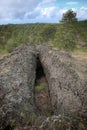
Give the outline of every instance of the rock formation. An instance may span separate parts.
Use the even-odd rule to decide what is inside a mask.
[[[12,123],[19,123],[19,121],[23,123],[27,122],[29,118],[30,114],[30,113],[34,111],[34,94],[33,96],[35,78],[36,60],[36,54],[35,50],[33,46],[22,46],[24,47],[20,47],[17,49],[12,53],[0,60],[0,117],[2,121],[1,125],[2,127],[3,122],[7,121],[6,122],[5,124],[4,122],[4,126]]]
[[[87,91],[87,64],[84,65],[84,62],[82,65],[81,62],[79,68],[78,65],[78,61],[72,57],[69,53],[64,52],[60,52],[54,49],[44,46],[45,47],[39,46],[37,50],[39,50],[39,55],[41,60],[42,66],[43,64],[44,71],[46,75],[47,80],[49,84],[49,87],[52,104],[53,108],[54,114],[58,115],[59,114],[68,114],[72,112],[78,111],[78,110],[86,107],[87,101],[87,95],[86,97]],[[81,71],[84,67],[85,72],[83,74]],[[83,67],[83,68],[80,67],[84,66]],[[80,72],[79,70],[80,69]]]
[[[72,56],[72,55],[68,53],[63,51],[59,51],[53,48],[48,46],[36,45],[27,45],[29,44],[22,46],[15,49],[12,53],[7,55],[0,59],[0,129],[4,129],[14,124],[18,125],[22,124],[24,125],[29,124],[29,120],[32,114],[36,114],[36,109],[34,101],[34,88],[36,76],[36,71],[37,57],[39,57],[41,63],[48,83],[49,85],[49,92],[51,100],[52,108],[54,116],[55,115],[70,115],[79,111],[86,114],[87,102],[87,64],[84,64],[83,61],[80,61],[80,65],[78,60],[73,57]]]

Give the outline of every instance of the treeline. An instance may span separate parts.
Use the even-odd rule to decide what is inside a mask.
[[[87,21],[81,21],[74,24],[61,24],[63,23],[57,24],[42,24],[38,23],[34,24],[16,24],[0,25],[0,53],[10,52],[16,47],[22,44],[30,43],[35,44],[48,44],[56,47],[60,49],[71,50],[73,50],[77,48],[87,48]]]

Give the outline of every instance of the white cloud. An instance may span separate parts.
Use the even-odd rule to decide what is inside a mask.
[[[26,12],[25,17],[24,15],[24,19],[34,19],[41,15],[41,11],[42,11],[40,7],[39,6],[37,7],[32,11],[30,12]]]
[[[63,9],[53,6],[50,7],[44,8],[40,7],[39,10],[40,14],[37,16],[40,18],[49,19],[47,18],[52,19],[57,19],[58,22],[61,18],[63,13],[65,13],[67,10],[67,8],[61,8]],[[80,21],[81,20],[87,19],[87,7],[80,7],[82,8],[79,8],[75,9],[77,8],[73,8],[71,9],[77,13],[77,17]]]
[[[75,5],[79,3],[77,2],[71,1],[66,3],[68,5]]]
[[[57,10],[59,10],[55,7],[47,7],[47,8],[42,6],[42,4],[51,2],[55,2],[57,0],[42,0],[42,2],[40,2],[37,0],[14,0],[16,1],[12,0],[8,0],[7,2],[4,0],[0,3],[0,19],[3,20],[8,21],[22,19],[22,20],[27,19],[35,19],[39,17],[40,18],[49,18],[53,17],[57,15]]]
[[[43,0],[42,3],[49,3],[56,2],[56,0]]]
[[[48,7],[46,6],[42,6],[45,5],[45,4],[50,2],[54,2],[57,0],[42,0],[42,2],[39,2],[39,0],[11,0],[5,1],[7,0],[2,0],[0,3],[0,22],[1,20],[6,21],[7,19],[7,22],[12,21],[19,21],[17,20],[24,21],[22,20],[27,21],[29,20],[30,21],[36,22],[34,21],[40,22],[38,21],[44,22],[42,21],[48,22],[53,21],[57,22],[61,19],[63,12],[64,14],[67,10],[67,7],[63,8],[60,8],[56,6],[53,3],[53,7],[52,4]],[[77,12],[77,19],[78,17],[81,21],[83,19],[87,19],[87,7],[82,7],[77,9],[75,8],[72,9]],[[73,4],[77,3],[78,2],[74,2]],[[70,2],[67,3],[70,4]]]
[[[27,12],[31,12],[31,11],[35,9],[33,8],[37,8],[35,7],[39,4],[38,0],[25,0],[27,1],[23,0],[7,0],[9,1],[4,0],[0,2],[0,18],[3,19],[22,19]]]
[[[56,0],[42,0],[39,4],[39,6],[46,6],[46,4],[52,4],[56,2]]]
[[[49,8],[44,8],[41,10],[42,16],[47,17],[52,17],[57,15],[57,8],[55,7],[47,7]]]
[[[77,13],[77,15],[78,19],[82,20],[87,19],[87,7],[82,7],[78,9],[76,9]]]
[[[41,20],[49,22],[51,21],[52,23],[52,21],[55,22],[53,21],[58,22],[61,18],[63,13],[67,11],[66,9],[61,9],[57,7],[53,6],[49,7],[46,7],[48,8],[44,7],[43,8],[41,7],[38,8],[38,12],[40,12],[38,16],[36,17],[39,18],[40,22]]]

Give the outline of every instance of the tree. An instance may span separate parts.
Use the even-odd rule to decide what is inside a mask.
[[[72,10],[68,10],[65,14],[64,12],[61,22],[64,23],[73,23],[77,22],[76,13]]]
[[[77,26],[77,22],[76,13],[74,11],[70,10],[68,10],[65,14],[64,12],[61,22],[62,23],[64,24],[60,24],[59,28],[58,29],[58,30],[55,35],[54,44],[55,44],[61,49],[62,48],[68,50],[74,50],[76,46],[77,40],[78,42],[77,35],[77,29],[76,31]]]

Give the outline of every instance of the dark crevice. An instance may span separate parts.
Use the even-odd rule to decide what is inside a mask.
[[[8,125],[3,129],[6,130],[13,130],[13,128],[9,125]]]
[[[43,77],[45,77],[44,71],[41,63],[39,57],[37,57],[36,72],[36,76],[35,85],[39,83],[37,82]]]
[[[39,114],[42,115],[48,116],[52,114],[52,110],[50,98],[49,90],[49,86],[45,75],[43,67],[40,61],[39,57],[37,57],[37,62],[36,73],[35,88],[35,102],[36,108]]]

